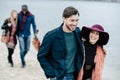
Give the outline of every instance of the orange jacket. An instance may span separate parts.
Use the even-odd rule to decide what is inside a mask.
[[[105,51],[103,50],[104,49],[99,46],[97,46],[96,54],[95,57],[94,61],[95,63],[95,67],[92,72],[92,80],[101,80],[101,76],[104,62],[105,55]],[[81,70],[80,71],[80,72],[78,76],[78,80],[82,80],[83,74],[84,70],[83,72],[83,66]]]

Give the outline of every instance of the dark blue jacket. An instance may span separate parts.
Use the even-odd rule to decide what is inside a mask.
[[[31,14],[28,16],[27,17],[25,25],[23,30],[21,30],[22,18],[22,16],[20,12],[18,15],[18,20],[17,33],[18,36],[23,36],[24,34],[24,37],[27,37],[31,35],[30,28],[31,30],[31,24],[32,24],[34,35],[36,32],[36,24],[34,18],[35,17]]]
[[[57,77],[57,80],[62,80],[65,75],[65,61],[66,53],[67,53],[65,40],[64,35],[64,33],[62,29],[62,24],[61,26],[53,30],[48,32],[44,37],[43,41],[40,47],[37,57],[40,64],[44,71],[47,78]],[[83,63],[84,55],[82,44],[80,32],[80,28],[79,30],[78,26],[74,32],[76,37],[78,49],[77,48],[77,53],[75,57],[75,70],[74,74],[76,78],[81,68]]]

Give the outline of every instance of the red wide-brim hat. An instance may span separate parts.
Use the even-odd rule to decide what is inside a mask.
[[[98,44],[102,45],[106,45],[108,42],[109,38],[109,34],[106,32],[104,30],[102,26],[98,24],[93,25],[92,27],[88,27],[84,26],[82,28],[82,37],[87,40],[89,40],[89,34],[91,30],[98,31],[100,33],[99,36]]]

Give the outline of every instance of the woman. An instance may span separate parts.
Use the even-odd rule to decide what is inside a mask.
[[[106,54],[104,49],[103,51],[103,45],[106,45],[109,39],[109,35],[106,31],[105,33],[104,30],[102,26],[97,24],[96,24],[91,27],[83,27],[82,30],[82,35],[85,40],[84,43],[85,53],[85,57],[84,64],[79,74],[78,79],[79,80],[101,80],[101,77],[103,65],[105,56]]]
[[[8,49],[8,61],[11,65],[12,68],[14,66],[12,58],[12,55],[14,51],[16,44],[17,44],[16,33],[17,19],[17,11],[15,10],[14,9],[11,13],[11,14],[10,18],[6,19],[2,27],[3,30],[5,30],[5,34],[7,35],[7,33],[11,33],[9,35],[9,40],[6,44],[6,45]]]

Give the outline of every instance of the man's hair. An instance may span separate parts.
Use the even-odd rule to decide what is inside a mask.
[[[27,11],[28,9],[28,7],[25,3],[23,6],[22,4],[22,9],[23,11]]]
[[[79,16],[79,13],[77,9],[71,6],[67,7],[66,7],[63,12],[63,17],[67,18],[73,15],[74,15],[78,14]]]

